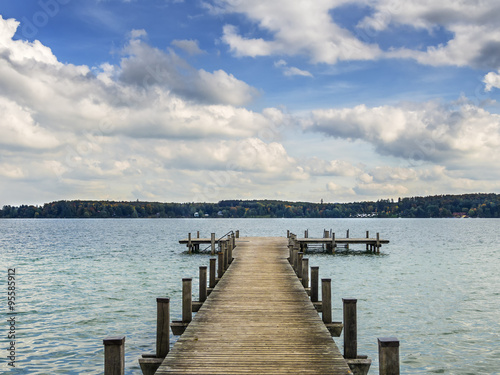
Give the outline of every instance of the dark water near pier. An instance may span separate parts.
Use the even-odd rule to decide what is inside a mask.
[[[324,229],[332,228],[339,238],[349,229],[351,237],[364,237],[367,229],[373,235],[378,232],[392,243],[383,247],[381,255],[338,255],[308,254],[311,266],[320,266],[320,277],[332,277],[334,320],[342,320],[342,297],[358,298],[358,353],[368,355],[374,362],[369,374],[378,374],[377,336],[397,336],[401,342],[401,374],[500,374],[500,221],[485,219],[201,219],[96,220],[0,220],[0,282],[2,291],[0,310],[2,321],[7,321],[7,269],[15,267],[17,276],[16,369],[11,372],[21,374],[101,374],[103,367],[102,338],[113,335],[126,335],[126,374],[142,374],[136,361],[140,354],[154,351],[156,315],[155,297],[171,297],[171,319],[181,319],[181,277],[193,277],[193,288],[196,300],[198,267],[208,264],[208,255],[187,255],[178,240],[199,229],[206,238],[212,231],[222,235],[232,229],[240,229],[241,236],[285,236],[288,229],[302,236],[304,229],[309,229],[310,236],[319,237]],[[7,371],[7,326],[0,325],[0,372]],[[341,337],[336,344],[342,345]]]

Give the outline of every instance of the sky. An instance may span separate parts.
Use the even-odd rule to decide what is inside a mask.
[[[317,202],[350,202],[416,196],[478,192],[500,193],[500,3],[495,0],[356,0],[198,0],[24,0],[3,0],[0,4],[0,205],[41,204],[61,199],[132,200],[170,202],[215,202],[225,199],[270,199]]]

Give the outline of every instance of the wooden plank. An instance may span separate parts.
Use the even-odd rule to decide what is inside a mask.
[[[343,374],[351,374],[350,370],[286,258],[288,254],[286,238],[245,238],[238,242],[233,254],[235,259],[165,359],[156,374]]]

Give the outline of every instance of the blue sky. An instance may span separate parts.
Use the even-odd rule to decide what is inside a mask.
[[[173,201],[217,201],[223,199],[272,199],[339,202],[467,192],[500,192],[500,104],[500,25],[497,19],[500,7],[495,1],[451,1],[409,0],[403,6],[396,0],[241,1],[237,0],[178,1],[104,0],[43,0],[18,2],[5,1],[0,4],[0,184],[0,204],[37,204],[60,199],[103,199]]]

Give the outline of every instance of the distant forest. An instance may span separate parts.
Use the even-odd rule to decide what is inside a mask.
[[[428,218],[469,217],[496,218],[500,217],[500,194],[464,194],[462,195],[442,195],[423,197],[415,197],[351,203],[325,203],[291,202],[272,200],[224,200],[217,203],[168,203],[133,201],[132,202],[71,200],[47,203],[42,206],[24,205],[17,207],[5,205],[0,211],[0,218],[186,218],[190,217],[209,218],[339,218],[365,217],[388,218]]]

